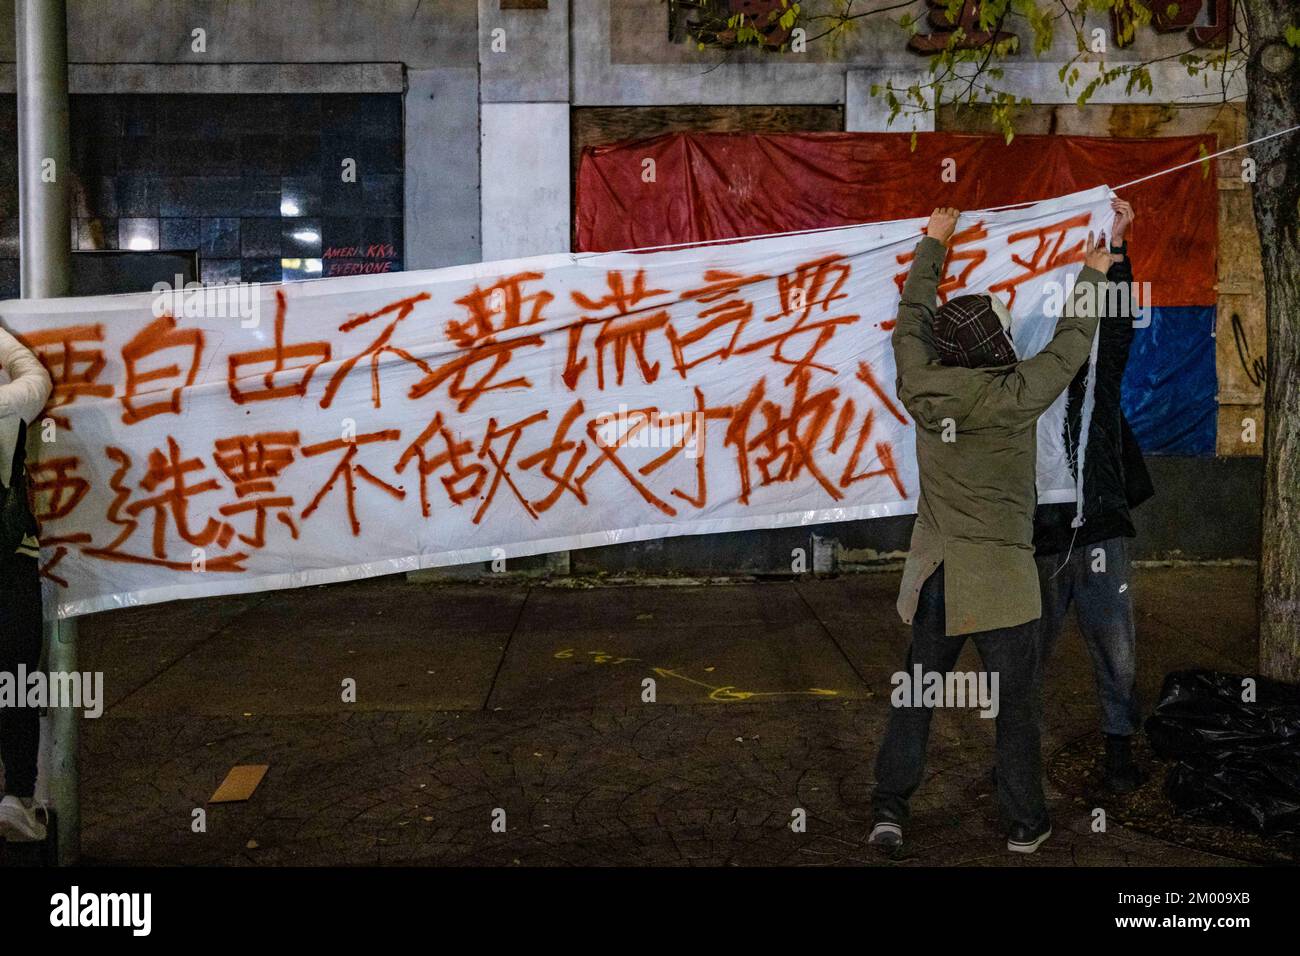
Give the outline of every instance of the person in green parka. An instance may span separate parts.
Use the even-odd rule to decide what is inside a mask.
[[[899,398],[915,421],[920,492],[916,519],[898,601],[899,614],[913,629],[905,674],[950,673],[968,636],[975,642],[987,673],[997,678],[997,781],[1000,807],[1008,829],[1007,850],[1032,854],[1052,833],[1042,789],[1039,727],[1034,702],[1038,661],[1037,621],[1041,613],[1038,573],[1034,560],[1033,519],[1036,502],[1036,423],[1088,360],[1103,303],[1105,273],[1113,261],[1103,233],[1098,241],[1089,233],[1083,268],[1050,342],[1036,355],[1022,361],[1016,355],[1007,307],[991,294],[961,295],[938,307],[937,291],[959,211],[941,207],[932,214],[905,284],[892,337]],[[931,713],[930,706],[894,706],[877,760],[871,844],[891,850],[901,846],[911,796],[922,780]]]

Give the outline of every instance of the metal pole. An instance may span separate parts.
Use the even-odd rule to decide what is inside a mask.
[[[63,297],[71,292],[70,264],[69,139],[66,15],[65,0],[16,0],[17,78],[18,109],[21,294],[24,298]]]
[[[25,299],[67,296],[71,290],[69,181],[70,167],[66,0],[15,0],[18,112],[20,257],[21,294]],[[51,708],[49,724],[52,736],[51,795],[57,818],[58,860],[63,866],[77,861],[80,851],[79,760],[78,712],[70,708]],[[46,624],[47,666],[51,672],[76,672],[76,622],[69,620]]]
[[[57,836],[57,858],[60,865],[73,865],[79,860],[81,849],[81,823],[79,745],[80,713],[70,706],[49,709],[49,726],[52,738],[51,759],[49,767],[51,800],[55,813]],[[75,617],[47,623],[45,630],[48,653],[48,667],[51,672],[70,674],[77,672],[77,625]]]

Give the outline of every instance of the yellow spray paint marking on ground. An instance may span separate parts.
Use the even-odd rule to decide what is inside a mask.
[[[736,702],[758,697],[796,696],[835,697],[840,693],[833,689],[812,688],[788,691],[751,691],[739,690],[734,685],[718,686],[708,684],[667,668],[656,667],[651,669],[659,676],[670,676],[709,690],[708,699],[717,702]],[[589,650],[582,652],[574,648],[563,648],[553,653],[553,659],[563,661],[579,661],[584,654],[590,664],[618,664],[641,661],[637,658],[614,655],[602,650]],[[705,672],[714,672],[715,666],[704,667]]]
[[[590,658],[592,663],[601,664],[618,664],[630,662],[640,662],[637,658],[613,655],[601,650],[589,650],[584,653]],[[576,649],[570,648],[565,648],[556,652],[553,657],[558,660],[574,660],[577,653]]]
[[[745,700],[757,697],[798,696],[835,697],[839,692],[830,689],[810,688],[805,690],[764,692],[758,691],[741,691],[732,686],[716,687],[678,673],[669,668],[652,668],[660,676],[670,676],[710,690],[708,698],[716,702],[732,702]]]

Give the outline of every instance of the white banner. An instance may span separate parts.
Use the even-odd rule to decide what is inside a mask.
[[[843,521],[914,512],[918,489],[912,427],[895,394],[890,335],[901,287],[924,220],[904,221],[644,253],[563,254],[426,271],[154,294],[0,302],[0,321],[37,352],[51,372],[56,390],[43,419],[30,428],[31,474],[47,597],[61,616],[178,598],[301,586],[419,569],[662,537]],[[964,216],[951,246],[942,295],[991,289],[1011,301],[1019,354],[1032,355],[1049,339],[1055,320],[1043,313],[1079,268],[1088,229],[1110,228],[1109,189],[1102,187],[1028,207]],[[1040,498],[1065,502],[1075,497],[1060,441],[1063,398],[1039,424]]]

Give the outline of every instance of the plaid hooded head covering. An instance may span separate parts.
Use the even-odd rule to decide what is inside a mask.
[[[990,294],[967,294],[951,299],[936,312],[933,322],[933,341],[942,364],[973,368],[1009,365],[1018,361],[1010,332],[1010,316],[1003,304]]]

